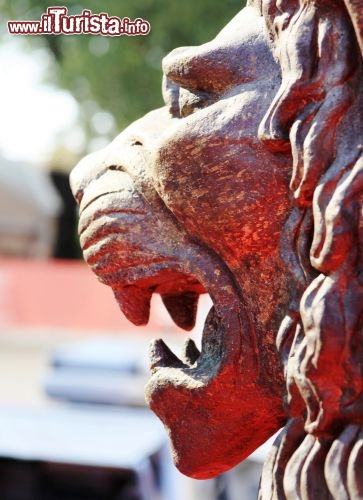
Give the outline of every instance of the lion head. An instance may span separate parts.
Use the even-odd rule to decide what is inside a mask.
[[[176,324],[188,330],[193,328],[199,294],[209,292],[214,305],[207,318],[200,352],[191,341],[187,342],[183,359],[177,358],[161,340],[154,341],[151,350],[152,376],[146,390],[148,402],[168,428],[177,466],[184,472],[195,477],[210,477],[238,463],[280,427],[285,419],[282,406],[283,376],[275,345],[276,333],[290,296],[288,270],[279,253],[281,232],[291,205],[288,186],[291,160],[289,152],[274,154],[258,138],[258,127],[280,84],[280,74],[262,18],[256,8],[249,6],[243,10],[211,41],[199,47],[179,48],[163,60],[165,108],[153,111],[126,129],[109,147],[82,160],[71,175],[72,188],[80,206],[79,233],[85,259],[102,282],[111,286],[122,311],[135,324],[147,324],[151,295],[158,292]]]
[[[186,330],[193,328],[199,294],[208,292],[214,302],[204,327],[201,350],[188,340],[181,360],[160,339],[153,342],[151,352],[152,377],[146,389],[147,401],[168,429],[176,464],[183,473],[200,478],[212,477],[241,461],[283,424],[289,413],[303,419],[306,405],[310,411],[307,426],[317,419],[316,400],[305,391],[310,382],[301,369],[301,360],[317,340],[304,333],[314,331],[317,315],[307,316],[305,311],[314,306],[312,295],[333,284],[324,282],[319,272],[333,274],[340,265],[335,249],[350,248],[343,240],[337,214],[328,216],[328,203],[339,204],[358,155],[350,154],[342,177],[338,151],[344,151],[343,136],[358,105],[354,83],[361,68],[349,69],[338,62],[358,47],[354,37],[337,35],[348,32],[349,19],[342,4],[335,15],[328,0],[320,2],[257,0],[241,11],[212,41],[198,47],[177,48],[163,60],[165,108],[153,111],[127,128],[107,148],[82,160],[71,175],[72,189],[80,206],[79,232],[84,257],[101,282],[111,286],[122,311],[134,324],[147,324],[152,293],[158,293],[175,322]],[[322,49],[326,40],[337,44],[325,53]],[[301,314],[299,306],[303,294]]]

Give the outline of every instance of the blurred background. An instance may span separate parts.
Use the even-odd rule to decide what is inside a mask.
[[[212,481],[194,481],[181,476],[171,463],[164,430],[156,418],[144,407],[143,388],[147,379],[147,350],[151,337],[163,337],[177,353],[186,338],[170,320],[157,297],[153,302],[151,321],[147,327],[135,329],[123,318],[108,287],[100,285],[81,259],[77,236],[77,212],[68,184],[69,172],[81,157],[104,146],[128,124],[153,108],[161,106],[161,59],[176,46],[200,44],[211,39],[244,5],[240,0],[213,0],[173,2],[146,0],[62,1],[70,14],[79,14],[85,9],[118,17],[143,18],[151,24],[150,35],[118,38],[88,35],[10,36],[7,31],[7,20],[39,20],[52,3],[41,0],[0,0],[0,114],[0,498],[4,500],[195,500],[231,500],[255,498],[264,451],[259,452],[232,471]],[[192,335],[198,343],[205,315],[210,305],[208,297],[202,300],[196,328]]]

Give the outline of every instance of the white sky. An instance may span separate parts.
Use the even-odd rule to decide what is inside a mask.
[[[51,154],[60,136],[66,134],[76,123],[78,110],[76,102],[70,94],[45,85],[41,83],[44,72],[49,69],[49,60],[46,51],[41,49],[31,52],[23,50],[23,41],[17,37],[9,35],[0,49],[0,65],[2,69],[0,79],[0,154],[14,160],[19,159],[38,164],[45,163]]]

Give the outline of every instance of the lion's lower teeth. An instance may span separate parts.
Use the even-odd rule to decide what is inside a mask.
[[[194,342],[191,338],[188,338],[185,343],[184,345],[183,352],[183,358],[187,364],[192,365],[197,361],[201,354]]]
[[[149,354],[150,364],[150,370],[154,372],[157,368],[166,367],[181,367],[185,365],[182,362],[169,348],[162,339],[157,339],[152,342],[150,346]]]

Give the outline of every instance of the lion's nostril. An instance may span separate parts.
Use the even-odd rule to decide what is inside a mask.
[[[74,197],[79,205],[83,198],[85,192],[89,185],[103,175],[108,170],[109,166],[105,160],[107,158],[106,151],[108,151],[104,149],[91,154],[82,159],[73,169],[70,174],[70,186]]]
[[[74,197],[78,204],[78,206],[81,202],[84,194],[83,184],[81,181],[81,177],[79,176],[78,169],[78,165],[71,171],[69,179],[71,189]]]
[[[108,167],[108,170],[113,171],[127,172],[127,169],[122,165],[118,165],[114,164],[116,165],[112,165]]]

